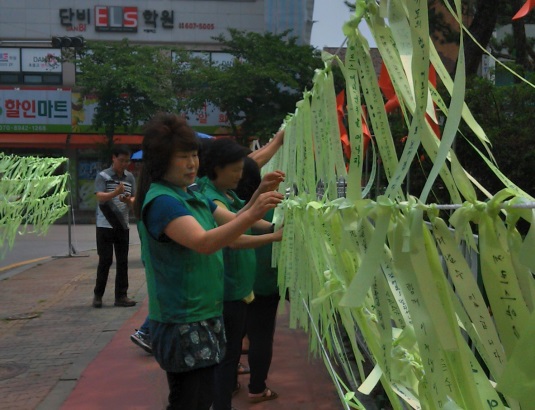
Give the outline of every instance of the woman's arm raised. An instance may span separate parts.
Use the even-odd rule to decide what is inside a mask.
[[[250,227],[257,221],[263,217],[268,210],[277,206],[282,200],[283,196],[277,192],[271,191],[260,195],[253,205],[247,210],[237,215],[220,207],[216,208],[213,215],[219,226],[213,229],[205,230],[197,221],[194,217],[189,215],[176,218],[167,225],[164,232],[169,238],[182,245],[202,254],[210,254],[232,243]]]

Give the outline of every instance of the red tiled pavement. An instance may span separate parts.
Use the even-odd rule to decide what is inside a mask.
[[[130,333],[143,322],[147,312],[146,300],[143,306],[129,319],[120,328],[111,341],[85,369],[72,392],[62,406],[61,410],[164,409],[167,402],[168,390],[164,373],[150,355],[146,354],[129,340]],[[270,409],[285,410],[330,410],[343,408],[332,381],[321,359],[313,359],[308,354],[308,337],[303,331],[288,329],[288,314],[281,314],[278,318],[274,348],[274,356],[269,378],[268,385],[279,394],[279,399],[251,405],[247,399],[247,391],[248,375],[239,376],[243,388],[234,398],[233,405],[240,410],[266,410]]]

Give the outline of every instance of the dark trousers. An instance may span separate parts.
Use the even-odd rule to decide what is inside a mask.
[[[109,275],[109,271],[113,261],[113,253],[115,249],[116,265],[115,288],[115,298],[117,299],[126,296],[129,284],[128,279],[128,262],[129,240],[129,230],[102,228],[97,227],[96,234],[97,251],[99,256],[99,261],[97,271],[96,285],[93,293],[101,298],[104,294]]]
[[[166,410],[209,410],[213,400],[214,378],[214,366],[203,368],[181,373],[177,373],[167,372],[167,377],[169,388],[169,404]]]
[[[237,368],[241,354],[242,339],[244,335],[245,330],[248,304],[240,300],[236,301],[224,302],[223,311],[223,317],[227,342],[225,358],[216,366],[215,373],[215,379],[214,402],[213,406],[214,410],[231,410],[232,393],[237,383]]]
[[[254,301],[248,306],[246,331],[249,341],[249,346],[248,359],[250,370],[250,382],[248,386],[250,393],[255,394],[262,393],[266,388],[266,381],[272,360],[274,332],[275,332],[277,310],[280,298],[278,294],[268,296],[256,295]]]

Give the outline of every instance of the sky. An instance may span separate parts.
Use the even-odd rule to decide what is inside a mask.
[[[315,0],[313,20],[315,21],[313,25],[311,36],[311,45],[322,50],[325,47],[339,47],[344,43],[345,37],[342,32],[342,24],[350,19],[351,13],[343,0]],[[359,27],[370,43],[370,46],[373,47],[375,43],[371,40],[371,36],[364,21]]]

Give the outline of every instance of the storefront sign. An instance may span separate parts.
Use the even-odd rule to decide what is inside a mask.
[[[156,33],[158,28],[169,30],[176,28],[183,30],[193,30],[212,31],[216,29],[216,24],[212,22],[203,21],[191,19],[179,19],[175,24],[175,13],[178,18],[182,14],[169,9],[150,9],[138,10],[138,7],[102,6],[96,6],[94,10],[82,8],[83,9],[63,8],[59,8],[59,20],[61,25],[66,27],[66,31],[87,32],[89,27],[94,23],[96,32],[123,32],[138,33],[139,20],[142,20],[143,26],[143,32],[150,33]],[[92,11],[94,15],[92,19]]]
[[[63,8],[59,10],[59,14],[61,22],[61,25],[66,26],[72,26],[74,22],[74,18],[76,17],[76,21],[79,21],[83,23],[89,24],[91,21],[91,14],[90,9],[77,9],[67,8]]]
[[[49,133],[65,132],[72,133],[82,133],[95,132],[93,121],[98,102],[94,97],[88,96],[84,99],[78,92],[71,93],[71,90],[41,89],[10,89],[0,89],[0,133],[7,132],[34,133],[38,132]],[[182,116],[187,119],[188,123],[198,131],[210,134],[226,133],[229,126],[228,119],[225,113],[208,101],[201,110],[194,112],[183,112]]]
[[[60,73],[62,72],[61,53],[61,49],[39,48],[21,48],[22,58],[22,63],[21,68],[23,72],[37,72]]]
[[[78,162],[77,172],[78,170],[78,182],[77,186],[78,190],[78,206],[80,210],[88,210],[95,209],[97,205],[95,192],[95,180],[97,173],[101,171],[104,166],[99,161],[92,159],[80,159]]]
[[[201,110],[194,112],[183,112],[182,116],[187,119],[189,125],[199,131],[211,134],[216,133],[221,129],[229,127],[228,119],[225,113],[211,103],[207,102]],[[87,96],[84,98],[79,92],[72,92],[71,114],[72,132],[75,133],[94,132],[95,131],[92,125],[94,116],[98,105],[98,102],[94,96]],[[138,132],[142,132],[141,126]]]
[[[0,132],[71,132],[71,90],[11,90],[0,90]]]
[[[138,26],[138,7],[107,6],[95,6],[95,31],[100,32],[137,32]]]
[[[146,26],[153,27],[153,29],[144,29],[145,32],[155,32],[159,22],[161,23],[161,27],[165,29],[170,29],[174,28],[174,11],[164,10],[159,13],[158,11],[154,10],[144,10],[143,13],[144,22]]]
[[[20,48],[0,48],[0,72],[19,72],[20,70],[21,59],[20,58]]]

